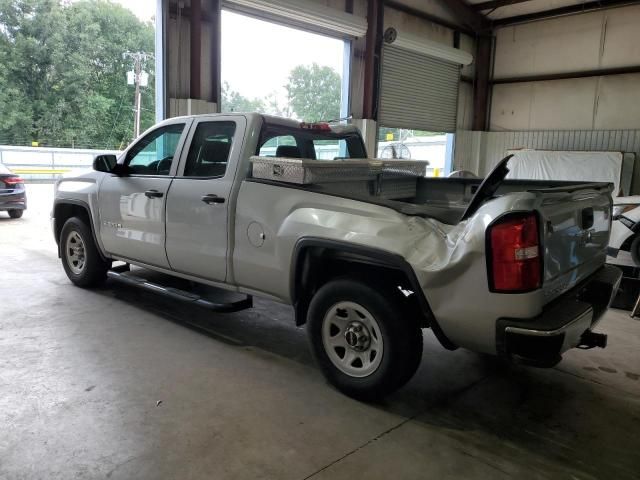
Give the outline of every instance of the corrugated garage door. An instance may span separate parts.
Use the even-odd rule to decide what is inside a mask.
[[[454,132],[456,128],[457,105],[461,65],[391,45],[384,45],[382,59],[378,120],[379,124],[388,127],[414,129],[437,132]]]

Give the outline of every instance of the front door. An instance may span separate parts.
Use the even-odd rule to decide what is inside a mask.
[[[204,117],[194,121],[187,143],[191,147],[183,152],[179,170],[169,190],[167,201],[166,248],[170,265],[173,270],[213,281],[224,282],[227,274],[228,215],[233,183],[242,145],[242,136],[246,126],[244,117],[219,117]]]
[[[129,176],[108,175],[102,182],[99,189],[100,233],[105,250],[113,255],[164,268],[169,268],[165,248],[165,215],[166,197],[177,167],[177,159],[185,136],[186,124],[183,120],[157,128],[143,137],[130,148],[125,155],[123,163],[129,167]]]

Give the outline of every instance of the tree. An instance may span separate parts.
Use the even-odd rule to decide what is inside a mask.
[[[266,104],[266,113],[277,116],[288,118],[292,117],[291,107],[286,98],[283,104],[282,100],[278,96],[277,92],[273,91],[267,96],[265,100]]]
[[[256,98],[250,99],[241,95],[239,92],[232,90],[228,82],[223,82],[221,97],[221,112],[265,112],[265,107],[264,102],[260,99]]]
[[[132,69],[130,62],[122,59],[124,51],[154,51],[154,30],[152,24],[141,22],[128,10],[107,0],[87,0],[62,3],[58,0],[0,0],[0,124],[0,142],[21,144],[36,140],[42,145],[63,146],[86,146],[104,148],[121,148],[131,140],[133,132],[133,106],[134,88],[126,84],[126,72]],[[149,87],[143,89],[141,124],[145,129],[155,122],[154,108],[153,65],[151,61],[144,69],[151,74]]]
[[[341,77],[336,71],[329,67],[314,63],[310,66],[299,65],[292,70],[289,76],[288,83],[285,87],[293,113],[303,121],[312,122],[335,119],[340,116],[341,87]]]

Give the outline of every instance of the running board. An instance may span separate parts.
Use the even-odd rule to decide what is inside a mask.
[[[253,299],[251,295],[247,295],[244,299],[238,301],[223,303],[214,302],[204,298],[197,294],[176,288],[164,286],[160,284],[151,282],[143,278],[133,275],[121,267],[107,271],[107,276],[112,279],[130,285],[141,288],[148,291],[156,293],[178,300],[186,302],[217,312],[228,313],[241,311],[253,307]]]

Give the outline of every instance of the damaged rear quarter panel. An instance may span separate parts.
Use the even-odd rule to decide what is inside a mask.
[[[447,225],[432,219],[405,215],[383,206],[296,189],[253,182],[244,182],[240,190],[236,215],[235,248],[233,260],[236,281],[239,285],[254,288],[289,304],[291,262],[297,241],[307,236],[345,242],[383,250],[400,255],[411,265],[435,316],[446,336],[459,346],[495,354],[495,322],[500,316],[527,317],[540,313],[542,303],[538,292],[510,295],[489,293],[486,265],[485,246],[485,228],[496,218],[507,211],[533,210],[533,196],[526,194],[506,195],[487,203],[471,218],[457,225]],[[258,249],[247,241],[247,230],[251,223],[259,223],[265,231],[265,242]]]

